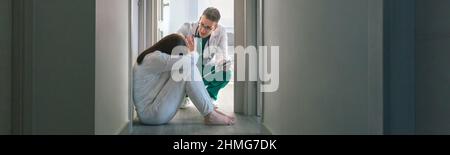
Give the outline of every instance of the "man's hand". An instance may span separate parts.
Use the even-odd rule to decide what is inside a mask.
[[[216,67],[216,71],[229,71],[231,68],[233,64],[233,61],[229,60],[224,60],[220,61],[219,63],[217,63]]]
[[[192,36],[187,36],[186,39],[187,46],[189,50],[189,52],[194,52],[195,48],[195,46],[194,37]]]

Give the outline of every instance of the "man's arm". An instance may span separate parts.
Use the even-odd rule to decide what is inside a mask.
[[[218,48],[220,48],[220,52],[217,55],[217,60],[216,58],[217,65],[221,65],[215,67],[219,67],[226,63],[227,63],[228,59],[228,38],[227,34],[228,35],[224,27],[222,27],[221,34],[219,41]]]
[[[192,34],[190,28],[191,27],[189,23],[184,23],[186,24],[183,24],[177,32],[177,33],[181,34],[186,37],[189,36],[193,35]]]

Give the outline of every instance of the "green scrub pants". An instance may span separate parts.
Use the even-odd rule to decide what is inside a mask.
[[[219,91],[227,86],[230,81],[230,80],[232,77],[232,71],[225,71],[227,72],[222,71],[215,73],[215,67],[212,67],[212,73],[214,74],[210,74],[206,76],[203,76],[203,81],[209,94],[212,99],[217,100],[218,98]],[[216,76],[222,76],[222,78],[215,78],[213,77],[218,77]]]

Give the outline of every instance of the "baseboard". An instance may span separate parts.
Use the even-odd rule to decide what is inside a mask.
[[[130,123],[131,122],[126,123],[122,128],[122,130],[118,131],[120,132],[115,135],[131,135],[132,133],[132,132],[129,127]]]

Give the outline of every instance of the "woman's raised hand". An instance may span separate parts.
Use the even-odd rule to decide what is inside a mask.
[[[186,38],[187,46],[189,50],[189,52],[194,52],[195,48],[194,37],[192,36],[187,36]]]

